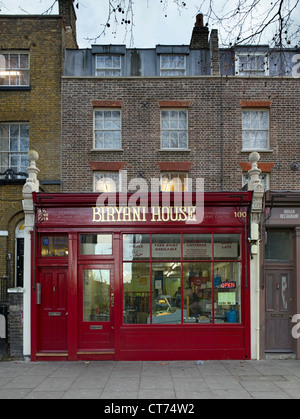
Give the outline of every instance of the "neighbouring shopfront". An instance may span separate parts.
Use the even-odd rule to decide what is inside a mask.
[[[265,219],[263,223],[263,228],[265,240],[262,281],[261,286],[262,291],[261,306],[261,322],[263,326],[261,332],[262,355],[278,353],[293,353],[300,359],[300,344],[297,324],[298,320],[294,318],[300,311],[300,197],[299,192],[272,192],[268,191],[266,195],[266,202]],[[293,327],[297,333],[293,337]]]
[[[112,359],[124,360],[250,359],[250,265],[249,226],[252,192],[219,193],[205,193],[201,211],[194,195],[190,205],[178,205],[174,193],[168,206],[163,200],[163,194],[159,194],[158,201],[153,205],[149,194],[146,205],[140,200],[133,206],[130,194],[126,198],[118,196],[115,205],[97,206],[98,194],[55,194],[33,193],[35,209],[35,227],[32,233],[31,355],[32,361],[45,359],[84,360]]]

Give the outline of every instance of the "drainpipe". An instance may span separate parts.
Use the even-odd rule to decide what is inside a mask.
[[[257,250],[258,248],[257,257],[257,281],[256,285],[257,287],[256,291],[257,295],[257,303],[258,301],[257,308],[257,325],[256,329],[257,333],[257,360],[260,360],[260,246],[261,240],[257,240]]]
[[[1,245],[0,247],[6,255],[7,263],[7,273],[8,283],[8,287],[12,286],[11,285],[11,254],[6,251]]]
[[[223,76],[221,73],[221,122],[220,120],[221,136],[221,190],[224,191],[224,186],[225,188],[224,181],[224,97],[223,99],[224,89],[223,80]]]

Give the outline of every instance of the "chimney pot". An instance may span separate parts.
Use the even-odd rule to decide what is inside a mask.
[[[204,18],[202,13],[201,13],[196,16],[196,20],[195,27],[203,27],[204,25]]]

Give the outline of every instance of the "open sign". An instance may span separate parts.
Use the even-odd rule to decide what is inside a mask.
[[[232,289],[236,288],[236,282],[234,281],[226,281],[228,282],[223,282],[220,284],[220,288],[225,289]]]

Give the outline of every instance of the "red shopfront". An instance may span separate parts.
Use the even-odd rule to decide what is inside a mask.
[[[196,206],[177,206],[172,197],[169,207],[165,206],[160,195],[157,204],[153,206],[149,195],[149,205],[129,205],[130,197],[118,197],[116,205],[105,209],[97,206],[98,194],[34,194],[36,213],[36,223],[32,239],[31,360],[38,360],[151,360],[250,359],[250,254],[248,234],[252,192],[235,193],[204,193],[203,219],[195,218]]]

